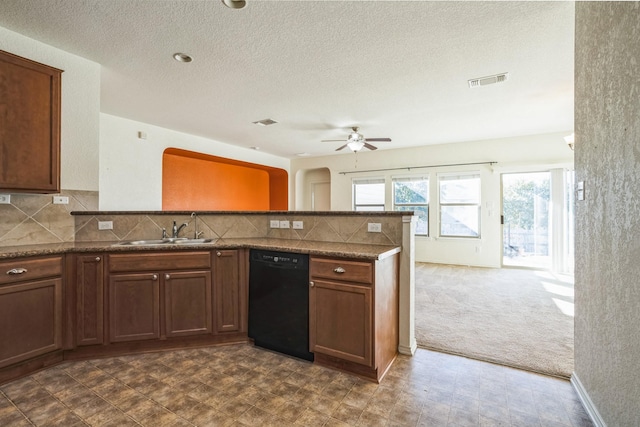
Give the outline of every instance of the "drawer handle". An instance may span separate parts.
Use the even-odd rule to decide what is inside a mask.
[[[100,257],[96,257],[95,260],[96,262],[100,262],[101,260],[101,258]]]
[[[220,251],[217,251],[216,254],[219,258],[221,255],[222,255]]]
[[[166,274],[165,277],[166,280],[170,280],[171,276],[170,278],[170,274]]]
[[[309,282],[311,288],[315,287],[315,283],[312,281]]]
[[[335,273],[342,274],[346,272],[346,270],[345,269],[341,267],[338,267],[333,270]]]
[[[7,275],[18,275],[22,274],[27,273],[27,269],[23,268],[15,268],[6,272]]]
[[[154,281],[158,279],[158,275],[157,274],[153,274],[152,278]]]

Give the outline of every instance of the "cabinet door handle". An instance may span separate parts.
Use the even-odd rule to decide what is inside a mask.
[[[158,280],[158,276],[157,274],[153,274],[152,279],[154,280]]]
[[[338,267],[333,270],[335,273],[342,274],[346,272],[346,270],[345,269],[341,267]]]
[[[170,280],[171,276],[170,278],[170,274],[166,274],[165,277],[166,280]]]
[[[15,268],[6,272],[7,275],[18,275],[22,274],[27,273],[28,270],[24,268]]]
[[[310,287],[314,287],[315,285],[316,284],[312,281],[309,282],[310,286]]]
[[[96,263],[97,262],[100,262],[101,260],[101,259],[99,256],[95,258]]]
[[[217,251],[216,254],[219,258],[221,255],[222,255],[220,251]]]

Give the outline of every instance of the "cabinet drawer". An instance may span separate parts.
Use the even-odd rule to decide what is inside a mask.
[[[62,272],[62,256],[42,258],[27,258],[7,260],[0,262],[0,285],[1,285],[54,276],[61,276]]]
[[[344,281],[356,282],[369,284],[373,283],[373,268],[370,262],[353,261],[334,259],[311,258],[310,265],[310,273],[311,277],[318,277]]]
[[[198,269],[202,268],[208,270],[211,266],[211,256],[210,252],[179,252],[175,252],[127,254],[113,254],[109,255],[109,270],[112,272],[143,271]]]

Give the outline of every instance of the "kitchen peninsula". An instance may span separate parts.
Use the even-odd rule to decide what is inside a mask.
[[[321,329],[328,322],[310,323],[315,329],[311,335],[324,339],[313,348],[317,362],[379,381],[390,366],[399,348],[403,353],[402,308],[403,279],[407,277],[405,256],[411,254],[411,246],[405,247],[407,234],[412,236],[413,216],[395,212],[358,213],[350,212],[130,212],[74,212],[75,241],[52,244],[0,247],[0,263],[5,271],[16,271],[0,280],[0,324],[10,325],[0,331],[3,342],[13,343],[0,350],[0,382],[5,382],[61,361],[222,343],[247,341],[248,252],[257,248],[309,254],[313,265],[328,265],[329,269],[313,270],[323,284],[323,298],[314,300],[319,304],[331,304],[334,299],[351,294],[360,306],[362,328],[351,329],[362,335],[361,347],[350,353],[341,348],[344,337],[333,339]],[[158,245],[132,245],[123,243],[160,238],[163,228],[171,230],[174,222],[183,226],[181,234],[189,244],[174,242]],[[371,273],[352,278],[348,273],[338,277],[327,277],[344,266],[355,266]],[[368,223],[381,224],[382,233],[368,233]],[[38,313],[25,323],[25,312]],[[104,231],[104,222],[111,223],[112,229]]]

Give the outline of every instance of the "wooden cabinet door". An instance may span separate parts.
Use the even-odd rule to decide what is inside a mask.
[[[0,50],[0,166],[0,189],[22,192],[56,193],[60,191],[60,135],[61,71]]]
[[[207,334],[212,332],[212,284],[210,271],[197,271],[193,272],[164,272],[165,318],[166,337]]]
[[[373,345],[372,332],[372,293],[371,288],[364,286],[355,286],[320,280],[312,279],[312,285],[310,289],[310,317],[309,321],[310,329],[310,351],[324,354],[371,367],[373,366],[372,349]]]
[[[215,321],[215,331],[219,333],[230,332],[240,332],[245,330],[246,316],[246,302],[244,296],[241,277],[241,262],[240,255],[238,250],[221,250],[215,252],[213,268],[214,276],[214,299]]]
[[[0,287],[0,368],[32,358],[62,348],[62,280],[57,278],[32,281]]]
[[[78,346],[101,344],[104,342],[103,335],[104,330],[103,323],[103,309],[104,305],[103,288],[103,269],[104,263],[101,255],[76,255],[76,261],[75,266],[76,270],[76,292],[77,316],[76,337]]]
[[[159,273],[143,273],[141,274],[123,274],[111,275],[109,279],[109,337],[111,342],[157,339],[160,337]]]

